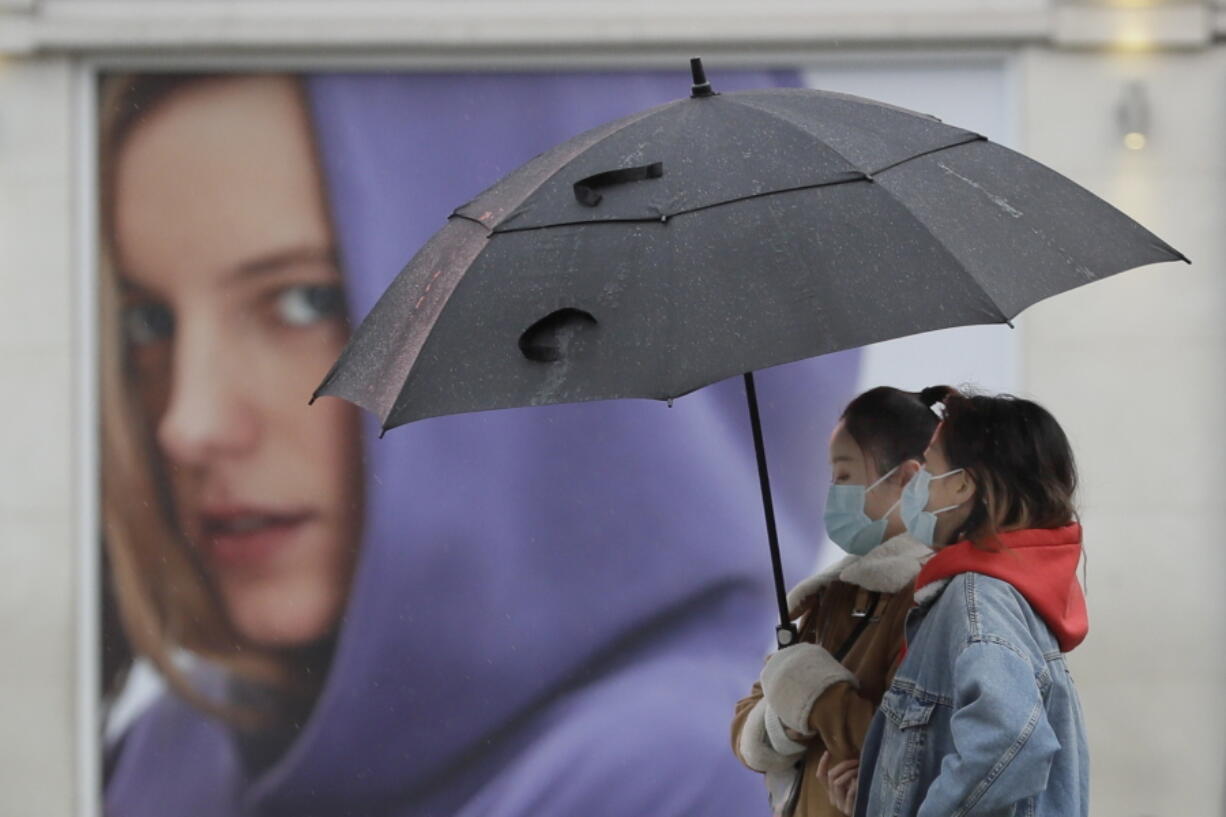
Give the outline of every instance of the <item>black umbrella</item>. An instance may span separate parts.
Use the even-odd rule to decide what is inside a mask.
[[[760,368],[938,328],[1004,322],[1041,299],[1133,267],[1185,257],[1114,208],[1064,177],[973,132],[946,125],[931,117],[866,99],[812,90],[784,89],[716,94],[694,59],[692,96],[593,129],[535,158],[459,209],[404,268],[360,326],[315,395],[338,395],[375,413],[386,429],[423,418],[471,411],[629,397],[669,400],[730,376],[745,375],[781,618],[780,644],[795,640],[788,617],[752,372]]]

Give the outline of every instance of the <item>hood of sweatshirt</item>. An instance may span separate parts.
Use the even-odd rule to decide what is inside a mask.
[[[1082,554],[1082,529],[1078,523],[1054,529],[1031,529],[1002,533],[997,537],[1003,547],[998,551],[987,551],[976,547],[969,541],[962,541],[940,549],[921,569],[916,580],[916,590],[966,572],[980,573],[1009,583],[1024,597],[1056,637],[1062,651],[1070,652],[1084,640],[1088,632],[1088,617],[1084,594],[1075,574]]]

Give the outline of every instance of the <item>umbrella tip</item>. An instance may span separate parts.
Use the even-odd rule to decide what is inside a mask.
[[[693,82],[691,93],[693,98],[712,96],[714,93],[710,84],[706,77],[701,58],[695,57],[690,59],[690,64]]]

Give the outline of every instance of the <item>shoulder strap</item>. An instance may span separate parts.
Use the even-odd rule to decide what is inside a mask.
[[[833,654],[834,659],[841,662],[874,618],[882,595],[880,592],[871,592],[866,614],[862,616],[854,629]]]

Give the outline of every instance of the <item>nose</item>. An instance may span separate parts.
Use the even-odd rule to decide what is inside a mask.
[[[218,458],[239,456],[253,449],[259,436],[259,417],[249,395],[245,392],[241,350],[235,349],[224,333],[211,331],[206,327],[194,327],[189,324],[180,324],[175,343],[169,400],[157,430],[158,442],[169,461],[180,466],[201,467]]]

